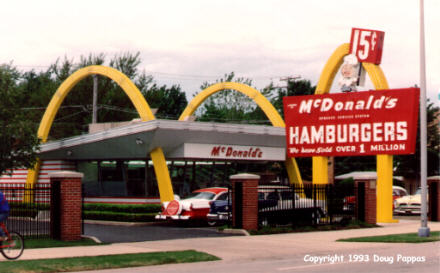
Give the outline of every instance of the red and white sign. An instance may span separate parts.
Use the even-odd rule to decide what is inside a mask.
[[[353,28],[352,30],[350,44],[350,53],[356,55],[359,61],[360,62],[364,62],[373,63],[377,65],[381,63],[381,59],[382,55],[384,39],[384,32],[375,30],[362,29],[358,28]]]
[[[170,215],[170,216],[179,214],[180,213],[182,209],[178,201],[177,200],[173,200],[171,201],[170,201],[163,214],[166,215]]]
[[[288,157],[335,156],[350,156],[384,154],[411,154],[415,152],[419,98],[419,88],[407,88],[405,89],[381,90],[360,92],[319,95],[284,97],[284,109],[286,125],[287,153]]]
[[[285,148],[258,146],[227,145],[215,144],[205,144],[185,143],[183,147],[183,156],[186,158],[215,159],[224,160],[259,160],[280,161],[284,161],[286,158]]]

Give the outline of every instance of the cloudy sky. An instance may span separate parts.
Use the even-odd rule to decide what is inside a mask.
[[[201,0],[171,1],[98,0],[52,1],[47,0],[31,1],[0,1],[0,31],[1,35],[0,54],[0,63],[12,62],[22,70],[43,69],[65,55],[70,59],[78,60],[81,55],[104,53],[109,57],[125,52],[141,52],[142,68],[160,84],[179,84],[190,99],[204,81],[214,81],[226,73],[233,71],[239,76],[253,79],[255,87],[261,88],[273,81],[278,85],[280,77],[298,75],[316,84],[322,69],[328,58],[339,45],[349,42],[352,27],[380,30],[385,32],[384,52],[381,65],[391,88],[409,87],[419,83],[419,0],[375,0],[363,1],[343,0],[325,1],[273,0],[269,1],[247,0],[233,0],[211,1]],[[439,105],[440,77],[440,0],[425,0],[426,62],[428,97]]]

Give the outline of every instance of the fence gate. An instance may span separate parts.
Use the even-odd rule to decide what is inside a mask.
[[[327,185],[305,184],[303,185],[279,186],[259,186],[259,201],[258,199],[260,225],[283,224],[281,225],[290,224],[294,226],[335,224],[342,223],[347,223],[355,217],[356,201],[356,194],[354,185]],[[363,197],[363,194],[357,194]]]
[[[439,187],[439,183],[430,183],[429,188],[429,208],[428,210],[431,217],[431,221],[438,221],[440,220],[439,218],[438,207],[439,209],[438,202],[439,202],[438,198],[436,198],[438,195]]]
[[[366,183],[364,182],[359,182],[357,186],[357,192],[356,197],[357,195],[356,208],[356,213],[358,220],[363,221],[365,221],[365,191]]]
[[[241,183],[235,183],[235,187],[233,188],[234,194],[233,193],[234,198],[233,202],[236,204],[232,206],[236,209],[235,210],[233,214],[233,223],[235,228],[242,228],[243,212],[243,184]]]
[[[10,206],[10,214],[6,223],[8,230],[16,231],[24,236],[41,237],[45,237],[49,236],[51,223],[50,218],[51,188],[49,183],[39,184],[32,187],[26,185],[22,183],[0,183],[0,189],[4,194]]]
[[[51,198],[51,227],[50,225],[51,237],[53,239],[60,239],[61,235],[61,228],[60,230],[61,224],[61,183],[52,183]]]

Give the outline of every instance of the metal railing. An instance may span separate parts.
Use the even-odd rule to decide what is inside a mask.
[[[22,183],[0,183],[0,189],[4,194],[10,206],[10,212],[6,224],[8,230],[13,230],[25,236],[42,237],[47,237],[50,233],[50,211],[51,189],[50,184],[38,184],[32,187],[27,186]]]
[[[260,225],[281,224],[291,224],[295,226],[308,225],[320,225],[347,222],[355,217],[356,192],[354,186],[304,184],[305,185],[277,186],[260,186],[258,190],[259,192],[259,219]]]

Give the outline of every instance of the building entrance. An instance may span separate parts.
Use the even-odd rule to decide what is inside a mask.
[[[159,194],[157,184],[157,179],[154,172],[152,161],[134,160],[114,160],[112,161],[81,161],[77,162],[77,170],[84,174],[83,183],[85,197],[124,197],[133,198],[137,197],[158,198]],[[176,160],[167,162],[173,184],[173,189],[176,194],[182,197],[187,195],[197,189],[209,187],[225,187],[229,186],[229,176],[234,174],[246,172],[258,173],[261,176],[264,183],[288,183],[287,179],[287,175],[282,168],[282,162],[217,161],[187,160]]]

